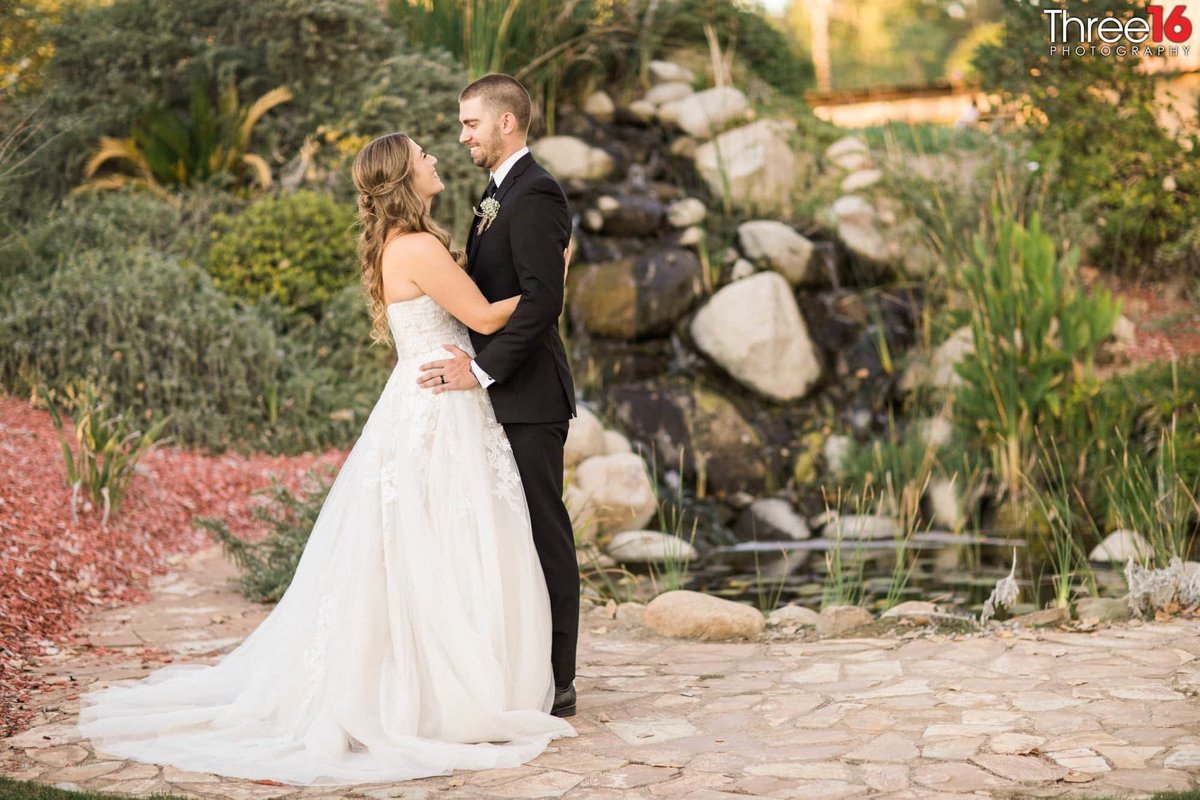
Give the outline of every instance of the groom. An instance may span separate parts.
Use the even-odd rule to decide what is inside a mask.
[[[573,381],[557,326],[564,300],[564,252],[570,239],[570,217],[564,193],[552,176],[535,161],[525,145],[533,107],[524,85],[506,74],[489,74],[469,84],[460,95],[461,142],[468,147],[474,164],[490,172],[490,181],[478,205],[467,242],[468,272],[489,302],[520,294],[521,300],[505,328],[493,335],[469,333],[477,356],[473,361],[464,351],[447,345],[453,358],[423,365],[421,383],[437,392],[487,387],[497,419],[506,431],[524,487],[536,546],[549,591],[552,619],[552,664],[556,687],[552,714],[569,717],[576,712],[575,668],[579,607],[579,578],[571,521],[562,500],[564,447],[570,420],[575,414]]]

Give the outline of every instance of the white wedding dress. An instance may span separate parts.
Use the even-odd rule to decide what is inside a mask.
[[[326,498],[288,590],[259,628],[215,665],[169,665],[136,682],[101,689],[81,697],[80,729],[101,753],[195,771],[305,785],[330,785],[405,780],[451,772],[516,766],[537,756],[553,738],[576,735],[569,723],[548,714],[555,693],[550,661],[551,623],[548,594],[532,538],[523,491],[510,447],[484,389],[436,394],[417,386],[418,364],[448,356],[442,345],[450,342],[473,354],[466,329],[427,295],[386,308],[400,359]]]

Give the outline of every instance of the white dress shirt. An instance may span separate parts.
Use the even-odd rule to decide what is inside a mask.
[[[529,151],[528,147],[523,147],[511,155],[494,170],[490,174],[490,179],[496,186],[497,192],[513,165]],[[477,379],[481,387],[486,388],[495,382],[472,358],[470,365],[470,369]]]

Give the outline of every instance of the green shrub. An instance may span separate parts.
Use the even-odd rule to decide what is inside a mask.
[[[1095,242],[1094,221],[1067,206],[1057,187],[1060,180],[1053,166],[1032,162],[1028,144],[1001,138],[985,139],[965,130],[932,135],[929,128],[896,125],[876,130],[888,153],[886,188],[919,223],[919,229],[930,246],[952,270],[972,260],[974,238],[980,234],[989,242],[999,235],[999,226],[1009,219],[1024,224],[1035,214],[1040,216],[1044,229],[1059,248],[1086,247]],[[911,158],[910,151],[918,153],[918,159]]]
[[[1155,263],[1157,274],[1168,275],[1182,274],[1196,276],[1196,280],[1200,281],[1200,224],[1193,224],[1181,236],[1159,248],[1155,253]],[[1200,288],[1200,283],[1196,283],[1197,288]]]
[[[1175,451],[1171,458],[1177,472],[1189,486],[1200,484],[1200,357],[1193,356],[1177,363],[1163,362],[1146,365],[1134,371],[1113,377],[1106,382],[1097,394],[1094,406],[1099,408],[1107,429],[1116,432],[1100,438],[1114,451],[1125,449],[1126,444],[1135,451],[1156,459],[1163,431],[1172,431],[1172,446]]]
[[[144,249],[122,252],[100,249],[71,256],[47,280],[19,279],[7,297],[0,298],[0,386],[17,393],[27,393],[43,382],[60,391],[75,380],[92,380],[115,406],[143,415],[172,417],[167,431],[183,445],[291,452],[347,446],[354,440],[380,393],[394,361],[392,349],[370,345],[368,313],[357,285],[337,291],[317,320],[304,316],[290,320],[286,334],[277,332],[270,305],[247,309],[215,288],[204,270]]]
[[[1062,193],[1075,205],[1091,208],[1101,239],[1089,255],[1100,265],[1133,276],[1155,273],[1165,276],[1181,256],[1169,251],[1162,259],[1155,256],[1165,246],[1179,241],[1200,215],[1200,164],[1194,155],[1200,139],[1192,135],[1190,153],[1157,124],[1157,76],[1141,69],[1139,57],[1087,56],[1066,58],[1048,53],[1043,7],[1032,3],[1004,4],[1004,32],[998,41],[980,46],[974,62],[986,90],[1000,93],[1006,102],[1018,108],[1034,145],[1032,157],[1043,164],[1058,164]],[[1085,8],[1088,17],[1125,19],[1140,12],[1137,5],[1126,0],[1094,0]]]
[[[27,101],[46,127],[35,146],[41,146],[31,178],[21,182],[22,203],[36,213],[80,182],[85,161],[102,136],[125,136],[143,111],[150,107],[184,110],[190,107],[192,80],[233,80],[241,97],[254,99],[279,86],[287,86],[295,100],[271,112],[259,126],[268,150],[290,155],[317,126],[353,113],[359,105],[359,90],[399,46],[400,38],[387,25],[376,5],[366,0],[264,0],[248,3],[237,0],[118,0],[110,4],[70,4],[50,36],[54,55],[42,73],[44,89]]]
[[[382,390],[394,361],[394,351],[389,347],[373,346],[369,337],[370,320],[361,291],[358,286],[348,286],[338,292],[324,309],[319,323],[302,316],[283,339],[283,373],[278,390],[268,395],[269,437],[265,444],[271,450],[289,452],[320,450],[333,446],[345,446],[354,439]]]
[[[756,11],[747,4],[725,0],[682,0],[660,5],[652,34],[662,48],[693,48],[707,52],[709,47],[704,28],[708,23],[716,33],[723,50],[733,49],[736,58],[744,63],[761,79],[788,96],[799,97],[814,84],[815,78],[811,58],[801,50],[796,40],[787,36],[781,26],[777,26],[760,11]]]
[[[1116,516],[1113,505],[1115,496],[1100,478],[1123,468],[1119,462],[1133,457],[1148,464],[1157,459],[1163,432],[1174,428],[1172,464],[1188,484],[1200,483],[1200,359],[1193,357],[1178,363],[1152,363],[1128,372],[1077,381],[1064,399],[1063,413],[1055,426],[1045,432],[1062,456],[1068,480],[1082,493],[1088,509],[1096,521],[1110,523]]]
[[[242,570],[241,590],[247,598],[260,602],[276,602],[283,596],[292,580],[310,534],[331,486],[331,482],[322,482],[311,475],[307,492],[295,496],[274,477],[270,487],[261,493],[269,496],[270,502],[264,506],[255,506],[251,519],[269,529],[267,537],[257,542],[248,542],[233,535],[221,519],[196,517],[195,524],[211,532],[227,553]]]
[[[1171,425],[1161,430],[1154,452],[1148,456],[1130,445],[1127,439],[1122,442],[1122,450],[1116,454],[1119,468],[1104,476],[1104,485],[1110,497],[1108,521],[1111,527],[1137,531],[1146,539],[1150,552],[1146,554],[1148,561],[1158,568],[1166,568],[1174,558],[1186,560],[1190,557],[1192,535],[1196,532],[1197,520],[1200,516],[1200,476],[1185,474],[1187,468],[1179,462],[1181,438],[1187,437],[1187,429],[1195,430],[1195,420],[1181,432],[1174,419]]]
[[[265,396],[279,382],[281,351],[273,329],[251,312],[240,309],[214,287],[204,270],[151,250],[106,248],[68,255],[61,267],[45,280],[20,279],[6,297],[0,298],[0,385],[23,394],[42,383],[59,390],[78,379],[92,380],[116,407],[154,416],[172,416],[169,432],[183,442],[219,449],[258,437],[265,419]]]
[[[269,297],[287,309],[319,317],[321,307],[337,292],[356,278],[354,210],[326,195],[308,191],[299,191],[291,194],[263,199],[235,217],[219,216],[214,221],[213,244],[207,255],[207,266],[216,286],[235,297],[251,301]]]
[[[6,283],[20,274],[46,280],[69,258],[91,249],[107,249],[113,252],[140,248],[177,256],[187,261],[199,261],[210,242],[210,228],[215,214],[233,212],[243,204],[231,196],[212,187],[201,186],[177,195],[178,203],[171,203],[145,192],[127,191],[72,197],[51,214],[0,242],[0,279]]]

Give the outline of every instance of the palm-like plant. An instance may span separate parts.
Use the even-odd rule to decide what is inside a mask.
[[[128,409],[120,413],[111,411],[95,386],[85,383],[78,388],[70,387],[66,395],[73,407],[72,426],[66,426],[50,392],[46,386],[39,387],[40,397],[46,405],[59,438],[63,456],[67,483],[72,487],[71,502],[72,521],[76,520],[80,497],[85,495],[103,508],[102,526],[106,525],[111,514],[115,514],[121,505],[139,460],[161,442],[160,437],[169,421],[166,417],[144,429],[139,426],[135,414]]]
[[[227,83],[218,90],[215,108],[203,83],[194,82],[188,114],[170,108],[153,108],[146,111],[134,126],[130,138],[103,137],[84,170],[88,180],[75,191],[94,191],[138,185],[169,198],[168,187],[185,186],[218,175],[230,175],[240,179],[247,175],[261,187],[272,184],[271,168],[261,156],[248,152],[253,128],[270,109],[292,99],[292,93],[284,86],[267,92],[248,107],[241,106],[235,84]],[[125,170],[99,174],[102,167],[111,162],[119,162]]]

